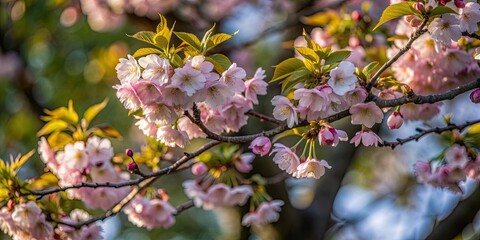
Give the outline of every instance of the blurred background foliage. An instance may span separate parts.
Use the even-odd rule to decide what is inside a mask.
[[[76,110],[81,114],[91,105],[110,99],[104,111],[94,120],[95,124],[106,123],[118,129],[123,136],[123,140],[111,140],[118,154],[128,146],[138,151],[146,143],[144,137],[133,125],[133,120],[117,99],[112,86],[118,83],[115,67],[119,59],[146,45],[127,36],[142,30],[154,30],[160,13],[164,15],[177,31],[191,32],[200,36],[216,22],[218,31],[230,33],[240,30],[238,35],[220,47],[220,51],[247,70],[247,76],[252,76],[258,66],[267,70],[267,79],[271,78],[274,65],[293,55],[293,40],[302,33],[303,27],[309,33],[315,25],[325,25],[324,29],[347,35],[358,35],[365,44],[374,42],[375,36],[365,33],[365,29],[348,27],[359,25],[337,13],[328,12],[322,17],[306,19],[300,17],[327,10],[326,6],[338,6],[349,15],[353,8],[364,14],[369,13],[372,18],[363,22],[365,28],[377,18],[389,1],[289,0],[26,0],[0,0],[0,157],[7,160],[10,154],[24,153],[37,148],[38,138],[36,134],[43,124],[39,117],[44,114],[43,110],[66,106],[69,99],[73,100]],[[221,209],[209,212],[198,209],[189,209],[178,216],[176,225],[169,230],[159,229],[149,231],[135,227],[122,215],[107,221],[103,226],[106,239],[248,239],[254,232],[254,239],[318,239],[325,236],[341,239],[418,239],[427,234],[440,216],[446,216],[462,198],[449,192],[418,185],[412,175],[411,160],[434,154],[436,144],[429,151],[408,149],[409,153],[384,149],[354,149],[350,144],[342,143],[336,148],[323,148],[321,154],[334,167],[319,181],[289,179],[272,185],[268,190],[272,197],[282,199],[287,203],[283,208],[280,221],[270,226],[249,229],[240,227],[241,213],[248,209]],[[193,177],[185,171],[162,179],[156,184],[171,194],[171,203],[178,204],[187,201],[180,186],[183,179]],[[256,159],[254,170],[266,176],[276,176],[280,171],[267,157]],[[36,154],[20,174],[23,179],[38,176],[44,166]],[[268,96],[261,96],[256,111],[271,114],[270,98],[279,93],[278,85],[270,85]],[[248,127],[242,129],[240,133],[254,133],[271,128],[270,124],[250,118]],[[385,61],[385,43],[366,51],[371,60]],[[349,120],[345,119],[334,125],[348,132],[350,137],[358,129],[347,127]],[[416,125],[408,124],[403,129],[412,133]],[[188,151],[193,150],[204,142],[193,142]],[[470,225],[467,236],[478,236]],[[324,20],[336,17],[336,24]],[[343,38],[340,44],[345,47],[348,38]],[[339,3],[349,2],[348,9]],[[436,143],[434,137],[425,142]],[[475,190],[471,186],[467,193]]]

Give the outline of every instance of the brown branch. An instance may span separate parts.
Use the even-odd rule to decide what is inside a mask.
[[[446,131],[451,131],[456,129],[461,131],[467,127],[477,123],[480,123],[480,119],[477,119],[479,120],[465,122],[464,124],[458,125],[453,124],[442,128],[438,127],[426,130],[420,130],[420,132],[419,133],[403,139],[397,138],[395,142],[386,142],[386,140],[383,144],[379,144],[380,146],[387,147],[391,147],[392,149],[399,145],[402,145],[408,142],[413,141],[417,141],[424,136],[429,134],[434,133],[440,134]]]
[[[410,49],[412,44],[416,40],[428,30],[424,29],[426,25],[429,20],[429,16],[424,16],[424,20],[420,26],[412,35],[405,46],[399,50],[400,51],[396,54],[383,65],[374,75],[371,79],[369,83],[367,84],[366,89],[368,92],[374,86],[376,82],[379,78],[381,74],[395,62]]]
[[[261,120],[265,121],[279,125],[281,124],[281,121],[280,121],[276,119],[262,114],[252,110],[249,110],[246,114],[253,116],[260,119]]]
[[[194,205],[193,201],[191,200],[189,201],[188,201],[177,206],[176,211],[177,209],[175,216],[188,209],[192,208]]]
[[[480,40],[480,35],[479,35],[475,33],[462,32],[462,35],[465,36],[476,39]]]

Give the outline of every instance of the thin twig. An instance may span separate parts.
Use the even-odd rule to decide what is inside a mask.
[[[279,125],[281,124],[281,121],[280,121],[276,119],[262,114],[252,110],[249,110],[246,114],[253,116],[260,119],[261,120],[265,121]]]
[[[384,71],[388,68],[395,62],[410,49],[412,44],[416,40],[428,30],[424,29],[426,25],[429,20],[429,16],[424,16],[424,20],[420,26],[412,35],[405,46],[399,50],[400,51],[396,54],[383,65],[374,75],[371,79],[369,83],[367,84],[366,89],[368,92],[374,86],[376,82]]]
[[[442,128],[438,127],[430,129],[425,130],[421,130],[418,134],[413,135],[407,138],[402,138],[404,139],[397,138],[395,142],[384,142],[383,144],[379,144],[380,146],[385,147],[391,147],[392,149],[400,145],[402,145],[408,142],[413,141],[417,141],[424,136],[429,134],[434,133],[440,134],[446,131],[451,131],[456,129],[460,131],[461,131],[467,127],[477,123],[480,123],[480,119],[478,119],[478,120],[465,122],[464,124],[458,125],[453,124]]]

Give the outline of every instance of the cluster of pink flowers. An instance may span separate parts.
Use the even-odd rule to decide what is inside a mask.
[[[35,202],[29,201],[29,202],[16,205],[13,210],[13,212],[9,211],[6,207],[2,208],[0,212],[0,226],[1,230],[9,235],[15,239],[30,239],[47,240],[52,239],[53,235],[53,226],[49,222],[45,220],[45,214],[43,214],[41,210]]]
[[[96,224],[92,224],[83,226],[78,230],[67,225],[59,224],[57,229],[55,230],[55,234],[58,239],[67,239],[71,240],[80,239],[91,239],[98,240],[103,239],[101,235],[102,228]],[[80,209],[75,209],[70,212],[69,216],[62,217],[61,220],[66,223],[76,224],[84,222],[90,219],[92,217],[88,213]]]
[[[258,103],[257,95],[262,95],[266,94],[267,83],[262,79],[266,78],[262,69],[258,69],[253,78],[245,81],[246,72],[234,63],[220,75],[213,71],[213,64],[205,60],[204,56],[196,56],[187,60],[184,66],[173,69],[168,60],[154,54],[150,54],[137,60],[129,55],[127,59],[121,59],[116,68],[121,84],[114,87],[117,91],[117,96],[127,109],[131,111],[141,111],[141,116],[137,116],[138,120],[136,124],[143,132],[147,136],[155,138],[167,145],[184,147],[191,138],[206,136],[199,128],[183,115],[184,111],[188,111],[196,103],[201,112],[201,118],[204,123],[212,132],[217,133],[237,131],[247,122],[246,112],[252,109],[254,104]]]
[[[300,159],[294,151],[290,148],[284,145],[279,143],[275,143],[271,154],[275,154],[272,160],[277,164],[280,169],[285,171],[293,176],[297,178],[314,178],[318,179],[325,174],[325,168],[332,168],[325,160],[318,160],[311,158],[306,160]]]
[[[457,192],[462,192],[459,183],[466,180],[466,176],[474,179],[480,177],[480,154],[475,159],[471,159],[465,147],[457,144],[455,144],[446,150],[444,155],[445,163],[434,165],[430,163],[422,161],[418,161],[415,165],[415,171],[419,182],[431,184],[432,186],[445,187]]]
[[[94,136],[89,138],[86,142],[80,141],[65,145],[64,149],[56,152],[51,148],[45,138],[41,138],[38,150],[40,154],[42,161],[46,163],[48,168],[58,177],[60,186],[69,186],[79,184],[86,182],[97,183],[103,183],[107,182],[114,183],[122,182],[129,179],[128,174],[119,174],[120,170],[114,168],[111,163],[111,160],[114,155],[113,149],[109,140]],[[69,189],[67,192],[70,197],[83,200],[87,207],[94,209],[99,208],[106,210],[125,197],[131,190],[127,187],[123,188],[87,188]]]
[[[171,227],[175,222],[174,214],[178,211],[166,201],[162,199],[156,199],[150,200],[146,198],[138,196],[134,198],[124,210],[124,211],[128,216],[129,221],[139,227],[144,227],[150,230],[154,228],[160,227],[167,228]]]
[[[253,192],[251,185],[241,185],[233,187],[230,187],[222,183],[215,184],[204,188],[198,181],[192,180],[187,180],[182,184],[184,188],[185,193],[188,197],[192,199],[196,207],[201,207],[207,210],[212,209],[218,207],[227,207],[239,205],[241,206],[245,204],[250,196],[252,196]]]
[[[269,223],[278,221],[280,209],[284,204],[284,202],[280,200],[273,200],[271,201],[267,201],[263,202],[259,205],[255,211],[247,213],[243,217],[242,221],[242,225],[247,226],[258,224],[259,225],[263,225]]]
[[[457,43],[463,32],[474,33],[478,29],[477,24],[480,20],[480,5],[474,1],[466,1],[465,6],[459,7],[455,6],[454,1],[445,1],[442,3],[458,12],[460,14],[445,14],[440,17],[434,19],[428,27],[428,32],[424,34],[414,42],[410,50],[391,66],[397,80],[408,85],[416,94],[430,94],[443,92],[480,77],[480,68],[472,55],[461,49]],[[408,104],[401,107],[400,111],[405,119],[418,120],[427,120],[438,114],[441,104]],[[401,20],[397,26],[395,33],[399,35],[403,35],[410,36],[419,24],[412,24],[412,20],[407,17],[406,21]],[[389,58],[398,52],[398,48],[394,47],[387,51]],[[397,39],[394,45],[400,47],[405,46],[406,41]],[[430,8],[436,7],[437,3],[429,0]]]

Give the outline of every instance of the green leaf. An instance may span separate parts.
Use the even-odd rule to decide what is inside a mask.
[[[318,63],[319,61],[319,57],[315,51],[310,48],[306,47],[295,47],[295,50],[306,59],[307,59],[315,63]]]
[[[304,67],[304,63],[300,60],[296,58],[288,58],[276,66],[272,80],[270,80],[270,83],[273,82],[283,79],[287,77],[293,73],[295,71],[302,67]]]
[[[281,92],[289,92],[290,88],[291,89],[297,84],[303,81],[305,81],[309,78],[311,77],[311,72],[305,67],[303,67],[298,70],[294,72],[286,79],[282,82]]]
[[[293,128],[276,135],[272,139],[272,143],[274,143],[278,141],[283,138],[294,135],[298,136],[302,136],[302,131],[305,131],[300,128]]]
[[[454,10],[448,7],[444,6],[438,6],[430,12],[430,16],[432,17],[445,14],[447,13],[458,14],[458,13],[454,11]]]
[[[380,19],[376,26],[374,27],[372,31],[374,31],[379,27],[385,23],[389,21],[403,16],[412,15],[416,15],[418,14],[413,7],[413,5],[417,2],[411,1],[406,1],[408,2],[403,2],[391,5],[390,5],[384,10]]]
[[[208,57],[206,57],[206,60],[212,63],[214,66],[215,71],[216,71],[220,74],[227,70],[232,64],[228,57],[222,54],[215,54]]]
[[[56,108],[58,109],[51,110],[45,109],[45,113],[50,116],[42,116],[41,119],[45,121],[58,120],[62,120],[73,125],[75,125],[78,121],[78,115],[74,109],[73,107],[73,103],[70,99],[68,108],[64,107]]]
[[[106,125],[102,125],[100,126],[96,126],[94,129],[93,133],[98,136],[103,137],[109,137],[117,139],[122,139],[122,137],[120,133],[114,128],[110,126]]]
[[[206,51],[208,51],[219,45],[224,42],[228,40],[234,36],[239,32],[237,31],[232,34],[220,33],[211,36],[206,46]]]
[[[53,173],[49,172],[42,174],[40,177],[35,179],[35,181],[34,181],[28,185],[28,188],[32,190],[37,190],[47,188],[45,187],[56,186],[58,183],[58,179]]]
[[[158,34],[155,34],[154,38],[153,38],[155,45],[162,49],[167,49],[169,44],[169,40],[164,36],[160,33],[156,33]]]
[[[50,135],[49,135],[47,139],[48,143],[53,149],[57,149],[62,147],[71,142],[72,141],[72,137],[69,135],[63,132],[55,132]]]
[[[336,63],[338,63],[344,60],[350,56],[351,55],[351,51],[349,50],[338,50],[340,51],[331,52],[333,53],[329,54],[325,61],[325,65],[330,65]]]
[[[378,62],[374,62],[370,63],[366,66],[363,68],[362,73],[368,78],[369,78],[372,72],[379,64]]]
[[[137,58],[138,57],[147,55],[152,54],[158,54],[162,56],[163,57],[165,57],[163,53],[158,49],[154,48],[139,48],[133,55],[133,57]]]
[[[185,42],[189,45],[200,51],[201,49],[201,45],[200,41],[194,34],[183,32],[174,32],[175,35],[180,39]]]
[[[37,132],[37,136],[47,135],[48,134],[57,131],[61,131],[67,128],[69,125],[68,123],[62,120],[57,120],[55,119],[48,122]]]
[[[23,166],[30,157],[34,154],[35,150],[31,150],[30,152],[24,155],[23,156],[19,155],[14,159],[13,158],[8,166],[10,170],[13,174],[16,174],[19,169]]]
[[[205,52],[207,44],[209,40],[212,33],[216,26],[215,22],[214,24],[204,35],[201,41],[201,46],[202,52]]]
[[[107,98],[100,103],[90,107],[85,111],[84,116],[83,116],[87,123],[88,125],[98,114],[98,113],[104,109],[108,102],[108,98]]]
[[[128,36],[136,39],[150,44],[155,45],[154,36],[155,38],[155,33],[151,31],[142,31],[138,32],[133,35],[126,35]]]

